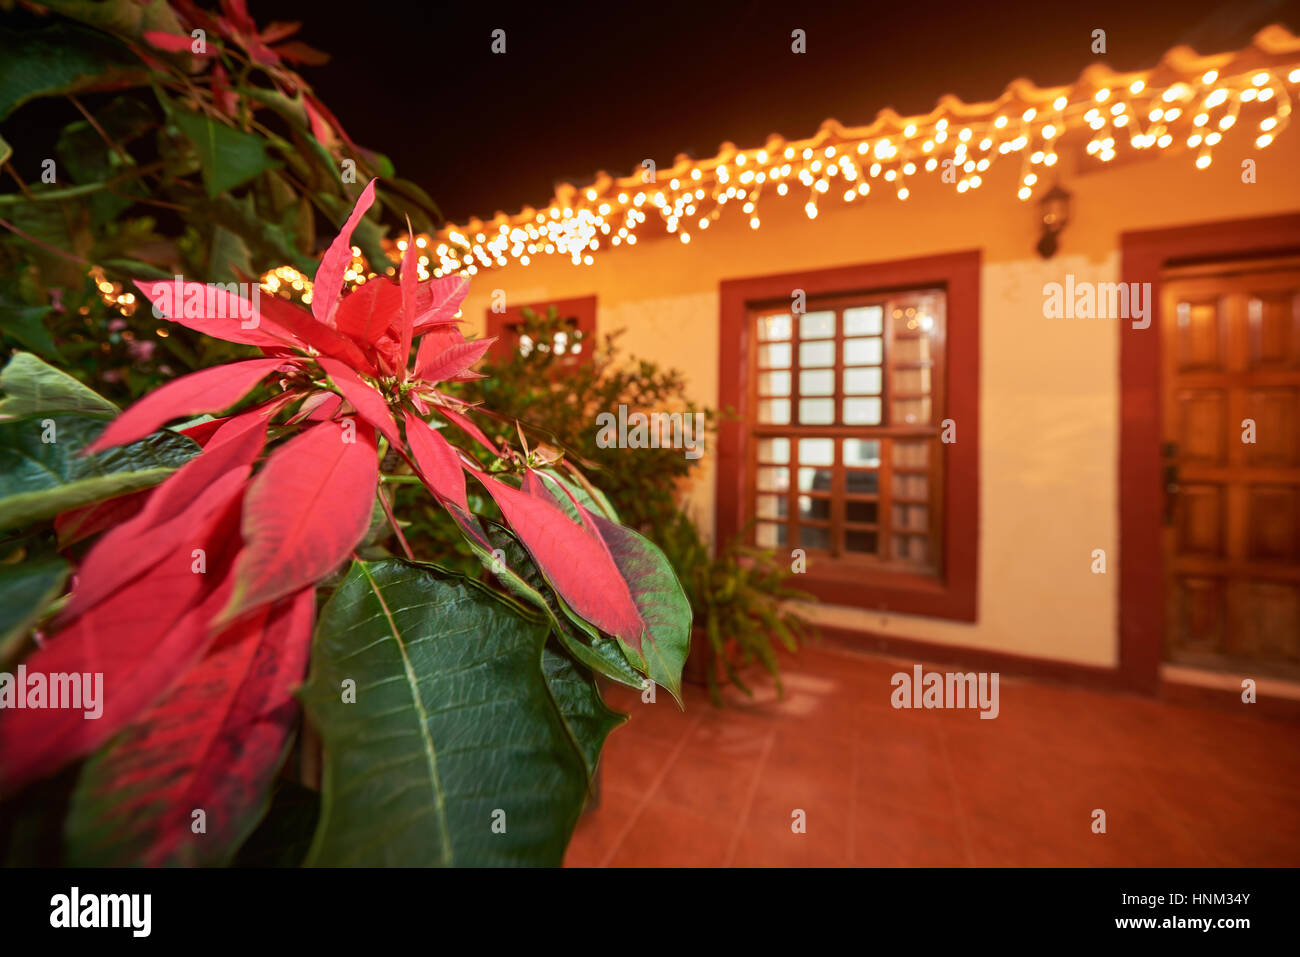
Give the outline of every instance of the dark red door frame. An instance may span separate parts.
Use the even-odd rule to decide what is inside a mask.
[[[1121,278],[1124,283],[1151,282],[1151,327],[1137,330],[1125,321],[1120,330],[1119,546],[1120,550],[1119,613],[1120,675],[1123,685],[1149,693],[1157,690],[1165,637],[1165,604],[1162,541],[1163,491],[1161,485],[1162,380],[1161,371],[1163,318],[1161,314],[1161,271],[1170,265],[1251,257],[1300,251],[1300,213],[1124,233],[1121,237]]]

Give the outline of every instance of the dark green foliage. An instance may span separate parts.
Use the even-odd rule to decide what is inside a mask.
[[[157,319],[131,282],[182,275],[189,281],[234,283],[286,264],[310,277],[315,271],[318,235],[330,237],[370,177],[382,175],[379,204],[394,223],[409,215],[417,229],[433,229],[442,217],[421,189],[394,178],[387,158],[355,146],[338,125],[308,112],[310,87],[286,64],[256,60],[235,37],[208,30],[209,58],[154,49],[144,37],[146,30],[188,38],[190,30],[162,0],[98,0],[4,5],[0,31],[0,338],[4,350],[21,347],[59,363],[77,378],[123,405],[180,374],[226,361],[247,351]],[[381,242],[385,229],[372,217],[356,231],[355,242],[378,272],[391,267]],[[135,295],[125,314],[103,300],[99,282],[113,284],[111,296]]]
[[[753,693],[740,676],[740,669],[757,661],[774,678],[778,693],[783,693],[774,641],[793,653],[808,636],[808,623],[786,604],[791,601],[812,601],[813,596],[787,585],[790,573],[776,558],[773,552],[744,545],[740,538],[725,545],[716,558],[712,558],[694,523],[685,515],[678,512],[662,531],[658,541],[677,574],[691,606],[695,622],[731,682],[748,694]],[[710,695],[715,704],[722,704],[711,657],[707,673]],[[705,654],[705,649],[693,647],[693,654]]]

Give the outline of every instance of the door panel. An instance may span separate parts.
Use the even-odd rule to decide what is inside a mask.
[[[1167,660],[1256,675],[1300,678],[1300,262],[1273,262],[1254,271],[1239,264],[1216,271],[1200,266],[1192,276],[1172,272],[1163,280],[1163,314],[1171,319],[1163,339],[1163,445],[1166,487],[1164,548]]]

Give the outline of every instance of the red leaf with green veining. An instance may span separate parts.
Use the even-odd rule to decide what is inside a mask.
[[[131,442],[150,434],[171,420],[224,410],[243,399],[256,384],[284,364],[284,359],[272,358],[238,362],[199,371],[172,381],[143,397],[112,422],[99,437],[84,451],[88,454]]]
[[[374,432],[365,422],[350,418],[316,424],[274,451],[250,485],[245,500],[242,527],[245,544],[234,568],[234,595],[220,617],[223,622],[316,582],[344,562],[368,529],[378,481],[378,465]]]
[[[314,589],[307,588],[234,624],[216,638],[206,656],[186,672],[170,691],[82,769],[65,827],[70,865],[217,865],[226,863],[256,825],[266,807],[269,790],[282,760],[298,710],[292,694],[305,675],[314,612]],[[205,833],[193,833],[194,810],[205,812]]]
[[[80,565],[71,600],[60,617],[65,622],[85,612],[152,567],[179,545],[191,540],[205,521],[241,492],[264,443],[267,421],[260,413],[252,411],[227,422],[211,439],[207,447],[151,492],[145,508],[132,519],[112,529],[97,542]]]
[[[138,513],[146,502],[153,489],[146,489],[140,491],[119,496],[64,512],[55,518],[54,525],[60,550],[85,540],[120,524]]]
[[[344,276],[352,261],[351,244],[352,233],[374,201],[375,183],[373,178],[363,190],[347,221],[326,252],[317,270],[313,285],[312,313],[319,321],[327,326],[333,326],[340,293],[343,287]]]
[[[481,472],[475,473],[501,510],[511,528],[527,548],[534,561],[560,595],[578,615],[605,633],[621,638],[634,647],[639,647],[645,625],[627,585],[601,537],[577,524],[550,498],[515,489]]]
[[[239,545],[238,499],[206,522],[190,541],[183,542],[152,569],[61,630],[22,663],[30,687],[33,675],[68,674],[102,674],[97,718],[86,718],[87,708],[0,709],[0,793],[7,794],[102,745],[157,700],[204,653],[212,641],[211,618],[228,601],[230,564]],[[197,572],[196,549],[201,549],[205,571]]]
[[[404,413],[407,439],[424,481],[439,498],[451,501],[465,511],[469,511],[464,473],[459,455],[438,431],[410,411]]]

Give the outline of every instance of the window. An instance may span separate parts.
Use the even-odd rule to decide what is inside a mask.
[[[940,288],[892,293],[811,300],[803,314],[792,314],[787,304],[750,309],[755,346],[753,354],[754,412],[749,423],[755,455],[749,491],[756,544],[765,547],[798,547],[838,560],[869,562],[935,575],[942,552],[941,529],[933,519],[937,510],[938,472],[944,450],[938,438],[943,416],[934,384],[940,382],[946,294]]]
[[[722,282],[720,290],[719,405],[739,413],[721,423],[718,446],[717,537],[721,541],[743,533],[751,543],[787,554],[803,550],[807,569],[790,583],[832,603],[968,621],[976,620],[979,486],[979,253],[969,252]],[[952,442],[942,441],[945,419],[953,419]],[[807,303],[801,313],[790,309],[793,301]]]
[[[487,311],[487,335],[497,337],[498,341],[491,347],[490,355],[497,360],[507,360],[514,350],[527,355],[533,348],[544,347],[566,357],[568,362],[580,362],[589,357],[596,345],[596,298],[591,296],[573,299],[538,301],[509,308],[499,312]],[[544,344],[535,343],[526,335],[521,335],[519,331],[523,321],[523,311],[527,309],[543,317],[552,306],[568,331],[557,331],[553,342]]]

